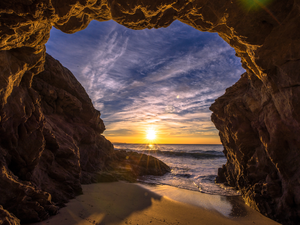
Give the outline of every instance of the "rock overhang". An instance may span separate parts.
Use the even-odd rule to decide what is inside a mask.
[[[13,0],[0,2],[1,15],[0,52],[2,70],[0,76],[1,127],[10,126],[9,124],[18,124],[2,130],[6,135],[10,132],[26,135],[23,126],[33,114],[36,119],[35,127],[36,135],[43,133],[41,128],[45,120],[38,109],[40,99],[31,88],[33,77],[44,70],[46,57],[45,46],[52,26],[67,33],[73,33],[85,28],[91,20],[104,21],[112,19],[128,28],[137,29],[166,27],[176,19],[201,31],[218,32],[220,36],[234,48],[247,72],[238,83],[228,90],[225,95],[219,98],[211,108],[213,112],[212,120],[220,131],[220,136],[227,154],[228,162],[219,175],[227,178],[227,182],[241,189],[247,202],[261,212],[281,221],[293,221],[299,217],[294,205],[299,206],[297,193],[299,173],[296,163],[300,156],[298,150],[300,146],[298,136],[300,119],[298,101],[300,91],[297,71],[299,67],[300,51],[300,36],[299,27],[300,23],[299,2],[292,0],[282,1],[278,0],[270,1],[264,6],[264,1],[254,10],[244,7],[239,0],[216,0],[212,1],[202,0],[173,0],[163,1],[141,0],[114,0],[24,1]],[[15,150],[15,140],[7,144],[2,140],[1,148],[5,153],[13,149],[19,154],[22,149]],[[11,104],[15,98],[24,99],[31,99],[32,103],[22,105],[24,101],[19,102],[20,108]],[[28,110],[24,115],[20,113],[9,122],[9,116],[17,108],[22,112],[22,107]],[[43,134],[50,144],[55,142],[50,134],[46,132],[49,128],[48,126]],[[94,122],[103,129],[103,123],[94,118]],[[110,145],[103,140],[104,145],[109,149]],[[97,113],[92,110],[92,114],[97,117]],[[4,158],[4,162],[10,161]]]

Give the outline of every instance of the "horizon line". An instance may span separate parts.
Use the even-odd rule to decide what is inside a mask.
[[[166,143],[134,143],[118,142],[110,142],[113,144],[134,144],[147,145],[151,144],[156,145],[223,145],[221,144],[183,144],[185,143],[180,144],[176,143],[178,144]]]

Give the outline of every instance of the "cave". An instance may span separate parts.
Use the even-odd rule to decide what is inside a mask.
[[[94,173],[105,168],[107,160],[112,157],[113,145],[101,135],[105,128],[99,112],[95,110],[88,96],[80,84],[73,77],[68,70],[46,53],[45,46],[52,26],[66,33],[73,33],[86,28],[91,20],[104,21],[112,19],[120,24],[132,29],[168,27],[176,19],[201,31],[216,32],[229,44],[234,48],[246,71],[238,82],[226,90],[225,94],[216,100],[211,106],[212,120],[218,129],[227,159],[226,165],[219,169],[218,180],[240,189],[246,203],[263,214],[284,224],[294,224],[299,221],[300,189],[299,177],[300,173],[298,164],[300,156],[299,124],[300,120],[298,71],[300,54],[299,31],[299,2],[295,0],[251,1],[230,0],[226,1],[218,0],[213,1],[201,0],[188,1],[182,0],[155,1],[145,0],[98,0],[85,1],[81,0],[63,1],[1,1],[1,44],[0,121],[0,163],[1,167],[0,182],[1,193],[0,212],[5,221],[13,221],[20,217],[22,222],[39,221],[55,213],[57,209],[52,202],[63,202],[81,193],[81,183],[92,183]]]

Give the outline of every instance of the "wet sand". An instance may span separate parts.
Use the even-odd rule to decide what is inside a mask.
[[[219,196],[214,196],[192,191],[184,190],[167,186],[144,186],[136,184],[131,184],[123,182],[115,182],[111,183],[103,183],[87,185],[83,185],[83,194],[72,200],[64,208],[60,209],[59,214],[45,221],[38,223],[34,225],[88,225],[92,224],[103,225],[122,225],[124,224],[143,225],[149,224],[154,225],[188,224],[193,225],[199,224],[204,225],[220,225],[251,224],[272,225],[277,223],[265,217],[248,207],[237,197],[231,198]]]

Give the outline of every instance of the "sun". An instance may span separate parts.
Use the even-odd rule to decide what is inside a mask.
[[[156,138],[156,134],[155,130],[151,129],[150,129],[148,130],[147,131],[146,138],[149,140],[154,140]]]

